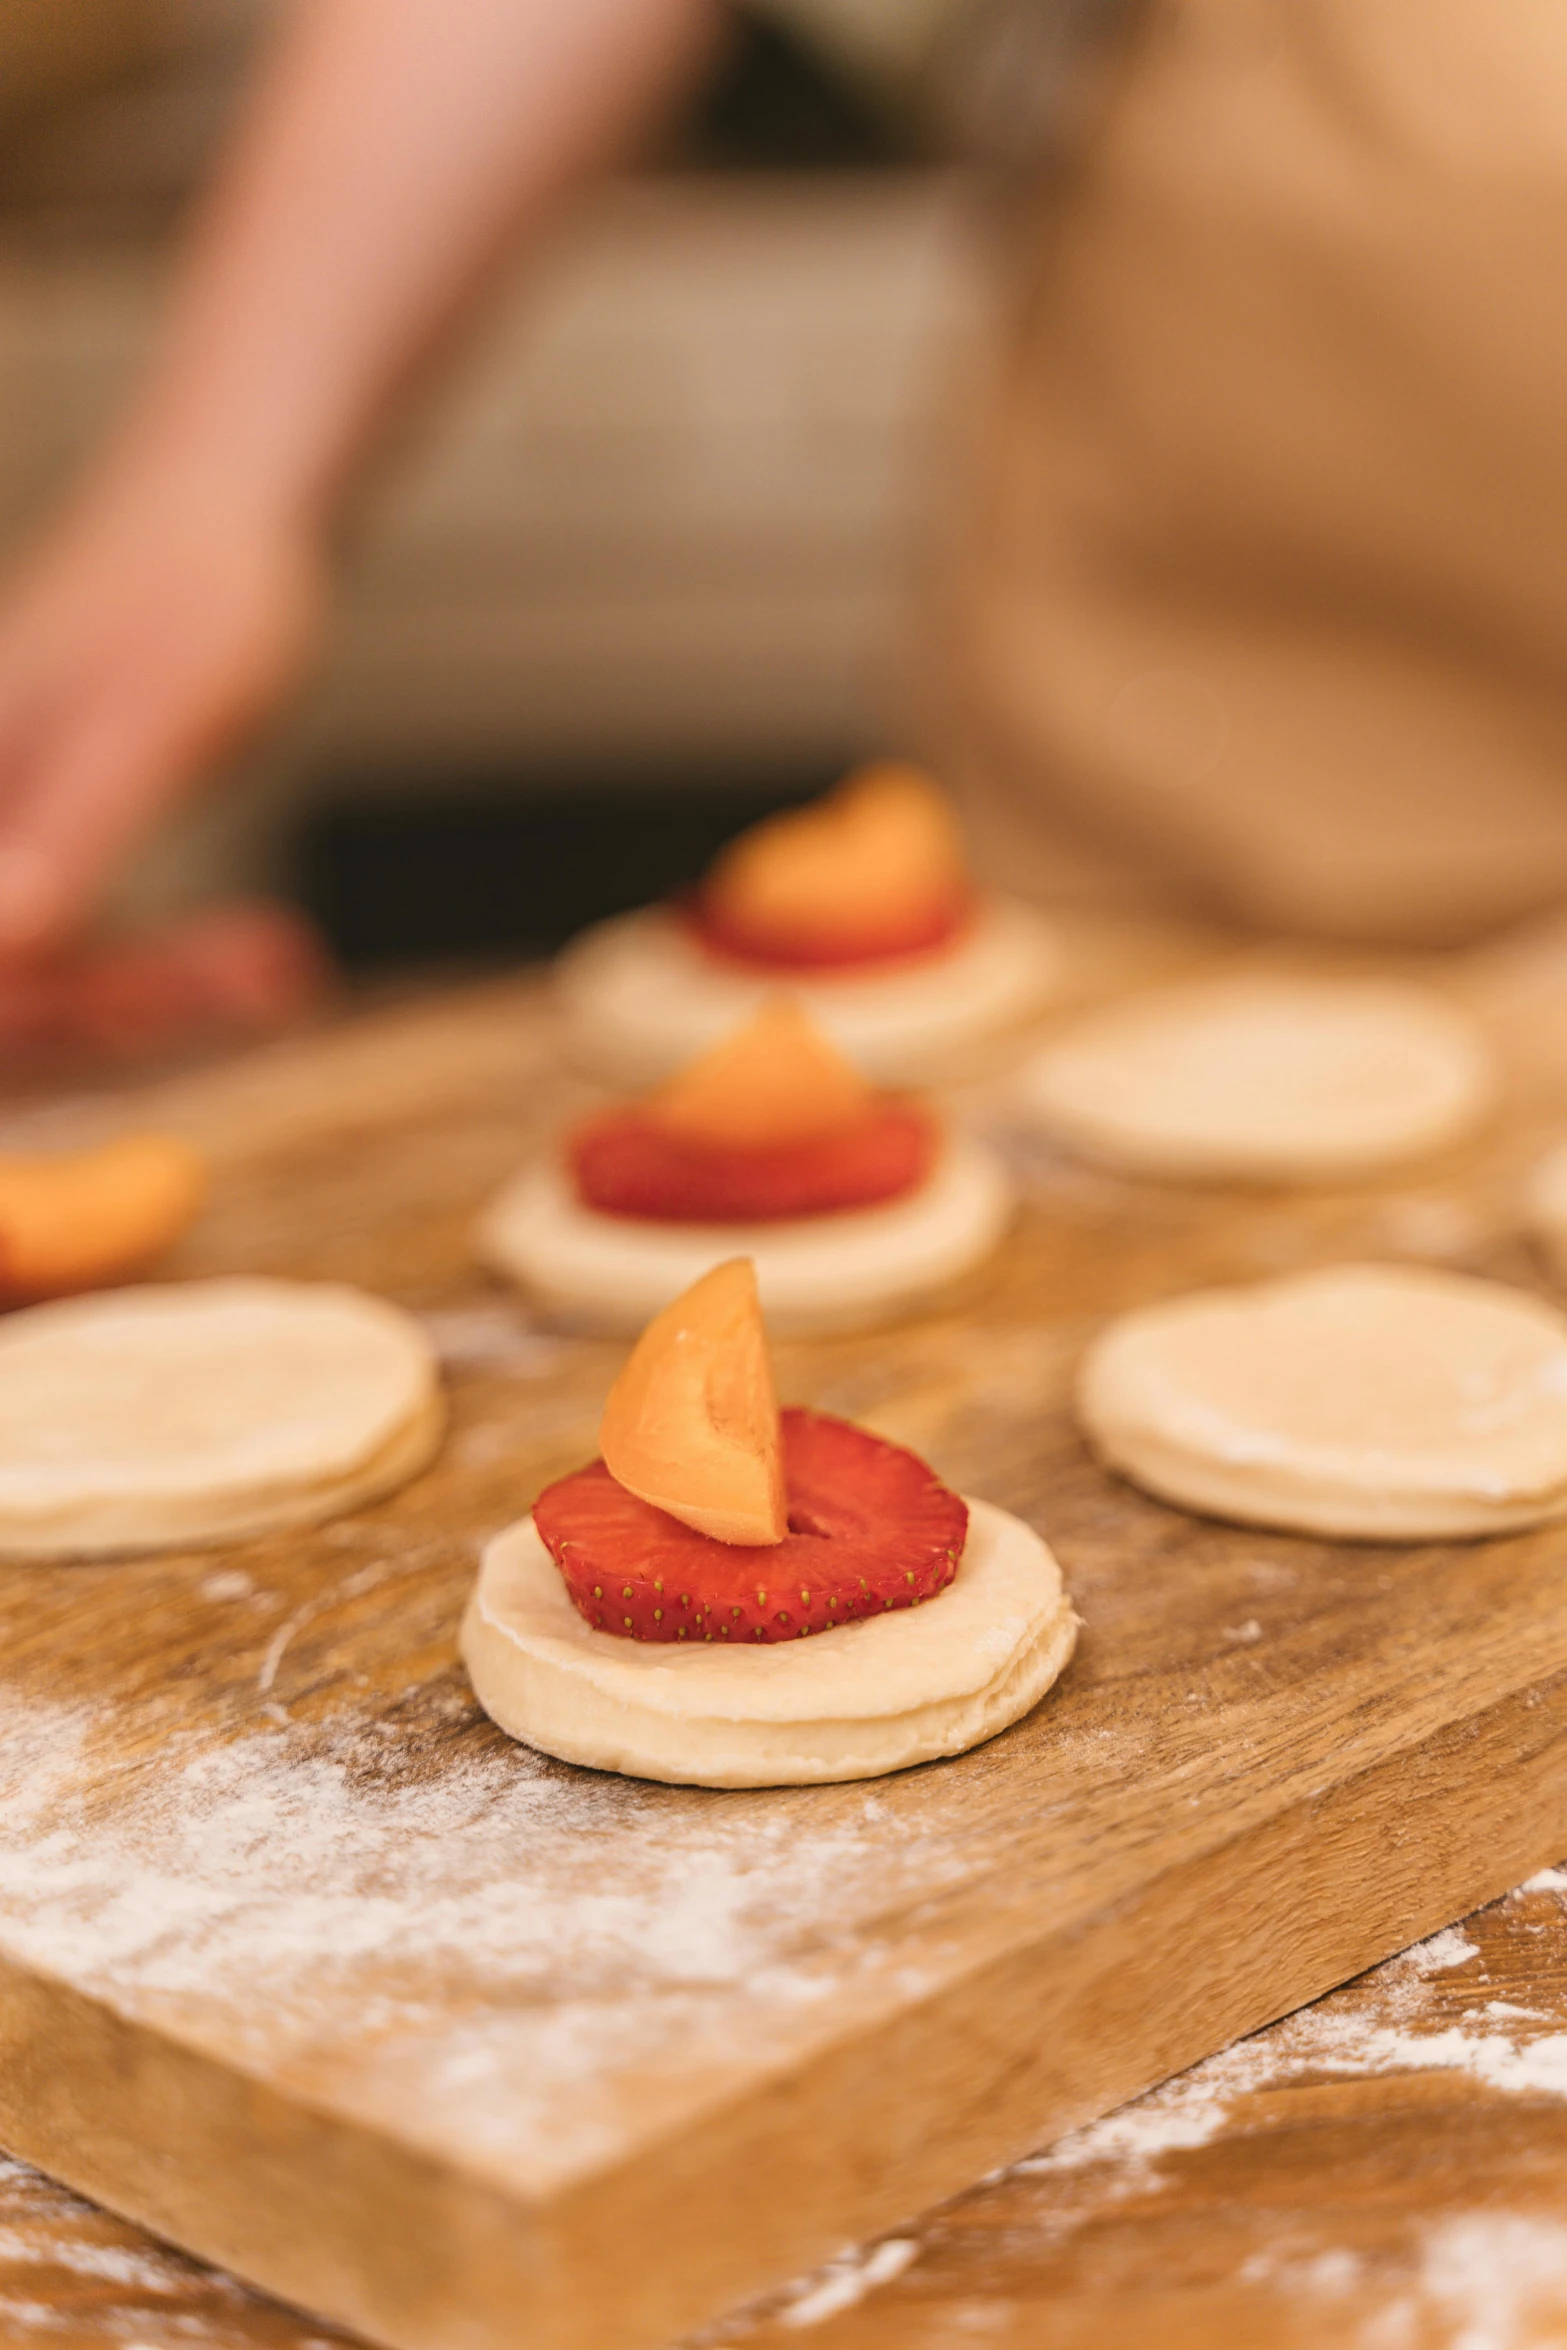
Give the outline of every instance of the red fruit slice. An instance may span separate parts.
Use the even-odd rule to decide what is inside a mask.
[[[935,903],[900,916],[866,917],[863,926],[851,932],[838,924],[815,931],[775,929],[727,920],[722,910],[699,894],[677,908],[694,940],[716,958],[764,971],[859,970],[869,965],[896,964],[918,959],[950,946],[969,927],[974,911],[972,892],[966,887]]]
[[[913,1454],[829,1415],[793,1408],[781,1414],[791,1531],[781,1544],[761,1550],[724,1544],[689,1528],[620,1487],[600,1460],[548,1487],[534,1506],[534,1523],[561,1571],[577,1611],[596,1629],[644,1641],[715,1640],[752,1644],[792,1639],[933,1597],[953,1581],[967,1535],[968,1507]]]
[[[888,1101],[839,1131],[766,1147],[723,1148],[670,1133],[639,1108],[611,1111],[576,1129],[566,1148],[578,1196],[587,1206],[603,1214],[665,1222],[711,1224],[772,1222],[865,1207],[904,1196],[927,1180],[941,1145],[937,1119],[916,1104]]]

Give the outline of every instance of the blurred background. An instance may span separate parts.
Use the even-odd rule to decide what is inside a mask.
[[[158,915],[219,890],[282,889],[304,896],[350,964],[549,946],[584,921],[685,879],[741,822],[824,785],[853,757],[896,739],[898,649],[953,468],[938,461],[958,387],[980,348],[992,298],[982,203],[932,131],[910,68],[922,45],[921,0],[795,0],[787,10],[745,12],[716,77],[634,170],[595,194],[524,274],[519,268],[381,457],[344,537],[345,592],[323,672],[238,778],[161,840],[126,882],[123,910]],[[0,553],[26,532],[98,432],[148,341],[176,228],[209,165],[270,12],[267,0],[0,0]]]

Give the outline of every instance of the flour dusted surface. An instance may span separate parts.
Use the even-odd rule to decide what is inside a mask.
[[[657,1793],[553,1765],[481,1734],[434,1770],[372,1723],[324,1733],[283,1725],[220,1743],[192,1733],[170,1739],[156,1762],[103,1770],[103,1729],[74,1711],[11,1702],[0,1730],[0,1952],[101,1995],[203,2047],[287,2070],[306,2059],[344,2103],[530,2181],[572,2170],[619,2141],[627,2075],[680,2105],[721,2077],[737,1998],[787,2046],[852,1996],[821,1923],[840,1915],[845,1928],[905,1890],[912,1860],[924,1886],[942,1857],[856,1797],[832,1823],[804,1834],[786,1810],[760,1814],[744,1796],[671,1816]],[[84,1797],[86,1748],[97,1744],[98,1792]],[[854,1970],[868,1995],[878,1971],[861,1957]]]

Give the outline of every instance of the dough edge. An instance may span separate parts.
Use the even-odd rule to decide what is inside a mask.
[[[971,1676],[971,1685],[882,1714],[755,1720],[715,1712],[702,1718],[669,1706],[633,1709],[585,1675],[532,1659],[516,1631],[494,1618],[486,1603],[486,1583],[502,1544],[525,1542],[552,1579],[557,1571],[528,1519],[508,1529],[487,1547],[460,1631],[461,1655],[483,1710],[510,1736],[570,1763],[666,1783],[731,1788],[831,1783],[874,1777],[967,1751],[1023,1717],[1056,1681],[1073,1655],[1080,1627],[1053,1555],[1031,1527],[990,1505],[971,1502],[970,1545],[978,1534],[988,1559],[1004,1553],[1013,1566],[1023,1559],[1045,1568],[1038,1612],[990,1675]],[[884,1628],[927,1626],[947,1593],[924,1607],[761,1652],[790,1670],[797,1660],[806,1678],[825,1643],[871,1640]],[[600,1637],[581,1624],[561,1590],[560,1598],[585,1642]],[[656,1666],[666,1652],[625,1643]],[[677,1652],[699,1671],[706,1649]]]
[[[404,1422],[367,1459],[341,1477],[286,1493],[235,1492],[221,1502],[192,1499],[164,1506],[139,1498],[128,1507],[120,1502],[61,1513],[50,1530],[20,1535],[0,1528],[0,1561],[24,1564],[63,1564],[210,1549],[333,1520],[390,1495],[420,1474],[438,1454],[446,1432],[447,1410],[443,1392],[434,1384],[414,1416]]]

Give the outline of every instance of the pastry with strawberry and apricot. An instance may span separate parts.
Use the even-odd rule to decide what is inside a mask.
[[[1059,952],[1049,926],[1033,909],[975,885],[951,806],[936,782],[918,768],[889,761],[861,768],[821,801],[767,819],[730,843],[686,902],[652,908],[596,926],[568,949],[558,965],[557,990],[579,1058],[615,1081],[643,1085],[666,1075],[728,1031],[780,984],[787,984],[851,1060],[879,1082],[905,1085],[971,1072],[975,1054],[994,1050],[1038,1008],[1055,984]]]
[[[1067,1665],[1079,1628],[1052,1552],[1020,1519],[952,1491],[914,1454],[842,1419],[804,1409],[780,1410],[754,1271],[743,1258],[714,1268],[648,1325],[605,1403],[599,1459],[546,1488],[529,1515],[488,1544],[463,1624],[462,1654],[481,1705],[507,1734],[563,1760],[638,1777],[709,1786],[762,1786],[864,1778],[966,1751],[1028,1714]]]
[[[502,1192],[481,1221],[477,1246],[486,1263],[523,1286],[553,1316],[575,1326],[631,1333],[712,1265],[743,1252],[755,1261],[764,1306],[779,1328],[797,1331],[866,1326],[916,1309],[946,1294],[993,1253],[1015,1212],[1012,1178],[984,1143],[957,1132],[922,1098],[875,1089],[793,1000],[771,1001],[658,1090],[588,1118]]]

